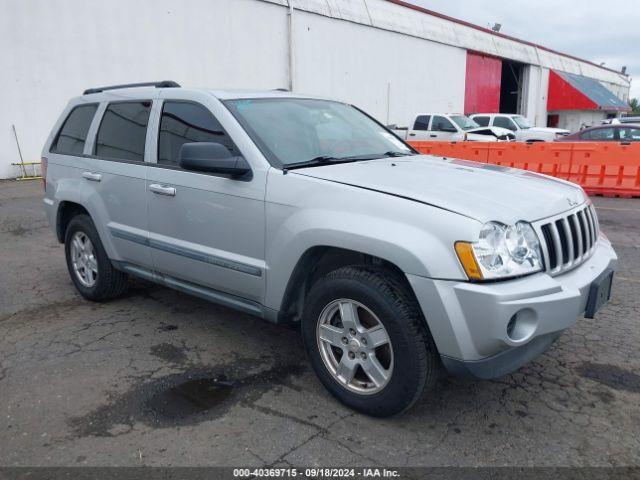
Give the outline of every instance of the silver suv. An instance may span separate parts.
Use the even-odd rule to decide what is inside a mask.
[[[326,388],[348,406],[371,415],[386,416],[407,410],[434,383],[442,366],[450,373],[489,379],[512,372],[544,351],[583,313],[590,318],[609,298],[616,257],[609,241],[600,233],[595,211],[581,187],[560,180],[515,169],[421,155],[364,112],[344,103],[283,92],[246,92],[185,89],[172,82],[91,89],[69,102],[44,147],[46,213],[59,241],[64,243],[69,274],[81,295],[92,301],[106,301],[124,292],[128,275],[144,278],[279,323],[299,322],[311,365]]]

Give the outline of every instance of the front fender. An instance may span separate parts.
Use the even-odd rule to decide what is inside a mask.
[[[481,224],[477,221],[446,210],[390,195],[309,177],[274,173],[269,178],[266,208],[267,227],[266,238],[267,285],[265,303],[270,308],[279,309],[289,280],[298,262],[309,249],[320,246],[336,247],[378,257],[392,263],[405,273],[426,277],[465,280],[466,276],[454,252],[455,241],[476,236]]]

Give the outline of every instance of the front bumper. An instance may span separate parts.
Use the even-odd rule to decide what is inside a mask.
[[[592,257],[573,270],[553,278],[543,272],[515,280],[490,283],[476,283],[430,279],[413,275],[407,275],[420,304],[444,364],[451,373],[468,375],[484,378],[494,378],[510,373],[544,352],[563,331],[575,323],[576,319],[585,312],[590,285],[606,270],[615,268],[618,258],[605,236],[601,236]]]

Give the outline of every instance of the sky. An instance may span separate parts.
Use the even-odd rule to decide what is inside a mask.
[[[463,0],[404,0],[409,2],[438,12],[485,27],[491,27],[496,23],[502,23],[502,33],[540,44],[552,49],[598,63],[605,62],[605,66],[619,71],[624,65],[632,78],[631,98],[640,98],[640,0]]]

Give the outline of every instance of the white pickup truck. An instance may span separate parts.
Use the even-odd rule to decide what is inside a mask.
[[[512,131],[498,127],[483,127],[465,115],[459,114],[429,114],[418,114],[413,123],[413,128],[400,128],[394,125],[388,126],[399,136],[405,140],[412,141],[476,141],[481,142],[514,141],[516,137]]]
[[[499,127],[503,129],[507,129],[513,133],[517,141],[524,142],[552,142],[567,135],[571,132],[563,129],[544,127],[535,127],[526,117],[516,114],[476,114],[471,116],[472,120],[478,124],[490,128],[494,128]]]

